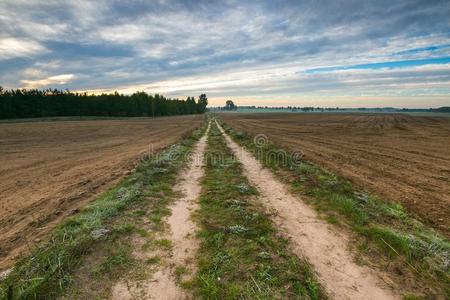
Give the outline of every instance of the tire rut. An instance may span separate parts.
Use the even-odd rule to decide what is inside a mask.
[[[196,270],[194,260],[198,245],[195,234],[197,230],[197,226],[191,218],[191,213],[197,209],[198,205],[198,200],[201,189],[200,181],[204,174],[204,157],[210,125],[209,123],[206,132],[200,139],[195,146],[189,158],[189,165],[179,175],[179,183],[173,190],[182,193],[182,197],[176,200],[169,208],[172,214],[166,219],[166,223],[170,229],[168,234],[161,237],[171,240],[172,245],[172,249],[170,254],[151,277],[145,284],[134,285],[124,281],[119,282],[113,289],[112,299],[174,299],[192,299],[192,296],[188,294],[178,285],[178,281],[191,279]],[[182,267],[185,271],[183,275],[177,278],[176,271],[177,267]]]

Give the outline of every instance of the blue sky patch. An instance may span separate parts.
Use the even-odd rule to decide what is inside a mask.
[[[306,70],[305,73],[310,73],[329,72],[343,70],[369,69],[374,70],[388,68],[388,69],[401,68],[421,66],[425,65],[440,64],[446,64],[450,63],[450,57],[443,57],[441,58],[435,58],[412,60],[394,61],[375,63],[359,64],[355,65],[343,66],[338,66],[318,68],[310,69]]]

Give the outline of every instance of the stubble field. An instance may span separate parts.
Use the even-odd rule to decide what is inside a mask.
[[[393,114],[274,114],[225,114],[220,114],[220,118],[236,129],[253,134],[265,134],[270,141],[290,150],[301,150],[307,159],[343,176],[363,188],[373,192],[385,199],[399,202],[414,216],[449,236],[450,192],[449,176],[450,172],[450,118],[413,116]]]
[[[178,140],[199,126],[204,116],[196,115],[150,119],[143,118],[116,120],[53,121],[0,123],[0,270],[10,267],[16,257],[46,236],[49,231],[64,218],[75,213],[98,194],[113,186],[135,166],[141,156],[149,152],[154,153]]]

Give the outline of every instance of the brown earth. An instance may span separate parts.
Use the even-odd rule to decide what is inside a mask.
[[[440,117],[424,117],[395,114],[300,114],[265,113],[255,114],[225,113],[219,117],[238,130],[254,134],[264,134],[271,141],[289,150],[302,150],[306,159],[314,162],[347,178],[359,186],[373,192],[386,199],[400,202],[412,215],[444,233],[447,237],[450,236],[450,179],[450,118]]]
[[[142,155],[154,153],[175,142],[201,124],[203,115],[158,118],[154,119],[144,118],[113,120],[20,122],[0,123],[0,270],[6,269],[13,263],[14,259],[44,237],[58,222],[77,211],[100,193],[111,187],[132,170]]]

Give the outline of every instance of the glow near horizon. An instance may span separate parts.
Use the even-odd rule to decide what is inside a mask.
[[[181,98],[207,93],[211,106],[222,105],[226,99],[233,99],[237,105],[375,107],[385,106],[404,107],[436,107],[450,104],[450,4],[445,1],[412,1],[396,3],[377,1],[361,3],[353,1],[288,1],[268,2],[206,1],[189,2],[179,1],[144,2],[98,1],[19,1],[5,0],[0,5],[0,83],[7,88],[43,88],[52,87],[79,91],[132,93],[138,90]]]

